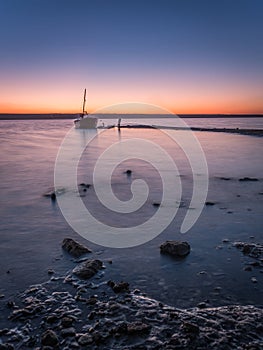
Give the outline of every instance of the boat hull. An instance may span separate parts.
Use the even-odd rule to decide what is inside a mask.
[[[83,117],[85,118],[81,118],[74,120],[74,122],[75,128],[80,129],[95,129],[97,128],[98,120],[97,118],[91,117]]]

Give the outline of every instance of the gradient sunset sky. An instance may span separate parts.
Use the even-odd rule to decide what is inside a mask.
[[[81,108],[83,90],[87,87],[88,95],[87,108],[90,112],[107,105],[131,101],[156,104],[175,113],[263,113],[263,0],[73,0],[0,0],[0,113],[78,113]]]

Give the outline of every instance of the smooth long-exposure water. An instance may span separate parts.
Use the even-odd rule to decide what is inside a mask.
[[[150,296],[180,307],[191,307],[204,300],[209,300],[211,305],[218,305],[235,303],[248,304],[260,304],[262,299],[262,274],[259,269],[253,268],[252,272],[244,271],[244,263],[250,263],[249,258],[244,256],[232,246],[231,242],[239,241],[262,242],[262,203],[263,199],[262,154],[263,139],[257,137],[209,132],[199,132],[195,133],[203,149],[208,165],[209,185],[207,200],[216,204],[212,206],[206,206],[196,224],[185,234],[180,234],[180,227],[187,210],[192,195],[193,177],[191,166],[181,149],[161,131],[152,129],[124,129],[119,132],[115,127],[99,134],[85,150],[79,164],[78,181],[93,184],[93,168],[98,156],[110,145],[119,141],[134,138],[148,139],[166,149],[176,163],[182,183],[182,197],[180,203],[173,203],[179,207],[176,217],[160,235],[145,244],[130,248],[108,248],[86,241],[71,228],[63,216],[57,203],[42,195],[54,186],[54,167],[58,150],[63,139],[72,126],[72,120],[30,120],[26,121],[0,121],[0,182],[1,194],[0,271],[1,275],[0,294],[11,295],[33,283],[39,283],[48,280],[47,269],[53,268],[57,275],[64,274],[74,266],[74,262],[61,251],[61,242],[64,237],[71,237],[91,247],[95,254],[105,261],[112,260],[112,265],[107,264],[101,281],[112,279],[119,280],[127,280],[133,288],[139,288]],[[93,185],[86,192],[74,193],[69,187],[64,190],[74,196],[80,196],[84,204],[96,218],[113,226],[124,227],[140,224],[146,219],[154,215],[158,209],[152,204],[161,201],[163,187],[160,176],[154,168],[142,160],[130,159],[116,167],[112,175],[112,188],[118,199],[125,201],[131,198],[131,184],[134,179],[144,179],[149,186],[149,196],[144,206],[139,210],[128,215],[109,212],[97,199]],[[167,256],[160,255],[159,248],[160,244],[167,239],[187,240],[191,245],[191,253],[184,260],[175,260]],[[85,130],[74,130],[75,136],[85,143]],[[258,178],[256,182],[239,182],[242,177]],[[195,126],[203,126],[204,120],[197,120]],[[251,277],[256,277],[259,283],[251,283]],[[132,170],[131,177],[124,173],[128,169]],[[230,243],[221,243],[226,237]],[[225,127],[233,127],[229,121]]]

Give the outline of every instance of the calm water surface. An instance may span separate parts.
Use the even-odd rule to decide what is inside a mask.
[[[110,258],[114,263],[107,266],[101,281],[126,279],[133,288],[140,288],[151,296],[180,307],[196,306],[199,301],[209,300],[212,305],[236,303],[249,304],[260,304],[262,299],[262,274],[257,268],[250,272],[243,271],[244,263],[251,261],[229,244],[223,244],[222,239],[250,241],[262,241],[262,210],[263,174],[262,155],[263,139],[249,136],[200,132],[195,134],[202,146],[207,160],[209,173],[209,185],[208,200],[217,203],[211,207],[205,207],[201,216],[192,229],[184,235],[180,234],[180,226],[185,215],[192,193],[192,175],[191,168],[182,150],[159,130],[125,129],[120,133],[115,129],[107,130],[97,137],[84,152],[79,164],[78,181],[92,184],[92,171],[97,158],[107,147],[115,142],[132,138],[146,138],[164,147],[176,162],[182,181],[182,203],[174,220],[160,236],[145,244],[137,247],[122,249],[107,248],[87,242],[73,231],[62,215],[57,203],[42,195],[53,186],[54,166],[59,147],[65,135],[72,128],[72,121],[33,120],[28,121],[0,121],[0,136],[1,148],[0,152],[1,222],[0,269],[1,277],[0,292],[7,296],[25,288],[30,284],[43,282],[48,279],[47,270],[53,268],[57,275],[64,274],[74,266],[74,262],[61,251],[60,244],[64,237],[71,237],[89,245],[97,256],[106,261]],[[93,215],[108,224],[122,226],[137,224],[154,215],[157,209],[151,203],[161,200],[162,186],[160,176],[148,163],[132,159],[119,165],[113,173],[112,184],[114,192],[119,199],[126,200],[131,196],[130,186],[133,179],[142,178],[149,184],[149,197],[145,205],[135,214],[128,215],[109,213],[99,202],[92,187],[85,193],[72,193],[81,197],[84,203]],[[181,239],[189,241],[192,248],[191,254],[184,260],[178,261],[159,254],[159,245],[167,239]],[[243,176],[257,177],[260,181],[245,183],[237,181]],[[85,142],[85,131],[75,130],[76,136],[80,142]],[[127,177],[124,171],[128,169],[133,169],[132,178]],[[258,279],[258,284],[251,283],[252,275]],[[199,126],[204,122],[207,127],[207,120],[198,120]],[[228,182],[219,177],[230,177]],[[220,294],[215,287],[222,287]]]

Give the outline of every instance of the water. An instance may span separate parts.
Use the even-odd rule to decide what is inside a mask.
[[[217,133],[199,132],[195,133],[204,151],[207,160],[209,173],[209,190],[207,200],[216,202],[214,206],[205,208],[197,222],[184,236],[180,232],[180,227],[186,213],[192,194],[192,169],[182,150],[161,131],[148,129],[123,129],[120,134],[116,129],[107,130],[94,139],[84,152],[79,164],[78,173],[78,182],[93,183],[92,170],[97,158],[108,147],[116,142],[133,138],[146,138],[166,149],[177,165],[182,183],[182,194],[181,203],[173,203],[180,207],[175,218],[159,236],[145,244],[136,247],[119,249],[105,247],[86,241],[71,228],[63,216],[57,203],[42,195],[54,184],[54,165],[59,147],[63,139],[72,126],[72,120],[30,120],[26,121],[0,121],[0,140],[1,144],[0,169],[1,205],[0,209],[1,221],[0,269],[1,277],[0,293],[9,296],[25,288],[30,284],[43,282],[48,279],[47,271],[50,267],[55,270],[57,275],[64,274],[74,266],[74,262],[62,252],[60,245],[64,237],[71,237],[91,247],[95,255],[103,260],[107,267],[101,281],[126,279],[133,288],[140,288],[151,296],[179,307],[191,307],[204,300],[209,299],[211,305],[218,305],[235,303],[248,304],[260,304],[262,299],[262,273],[256,268],[251,272],[243,271],[244,264],[252,261],[228,244],[223,244],[221,239],[262,242],[262,203],[263,199],[262,154],[263,139],[256,137]],[[131,183],[134,179],[143,178],[149,185],[149,196],[142,209],[128,215],[109,212],[97,199],[93,187],[81,193],[83,202],[93,215],[106,224],[121,227],[137,225],[155,214],[157,210],[152,204],[161,201],[162,185],[160,177],[153,167],[141,160],[131,159],[121,164],[114,170],[112,178],[112,188],[117,197],[124,201],[131,198]],[[159,254],[159,245],[167,239],[185,239],[191,244],[192,250],[187,258],[179,261]],[[86,143],[85,130],[73,130],[75,137],[81,145]],[[213,126],[218,120],[197,119],[194,126]],[[225,127],[231,128],[247,122],[230,119]],[[244,183],[237,180],[245,176],[256,177],[260,181]],[[65,189],[67,196],[80,196],[69,187]],[[249,120],[249,127],[260,127],[261,120],[257,119],[254,126]],[[131,178],[123,173],[128,169],[133,169]],[[258,284],[251,283],[251,276],[258,278]],[[228,182],[219,177],[231,177]],[[107,264],[106,260],[113,260],[112,266]],[[218,286],[222,288],[220,293],[216,292]],[[186,131],[180,131],[183,138]]]

